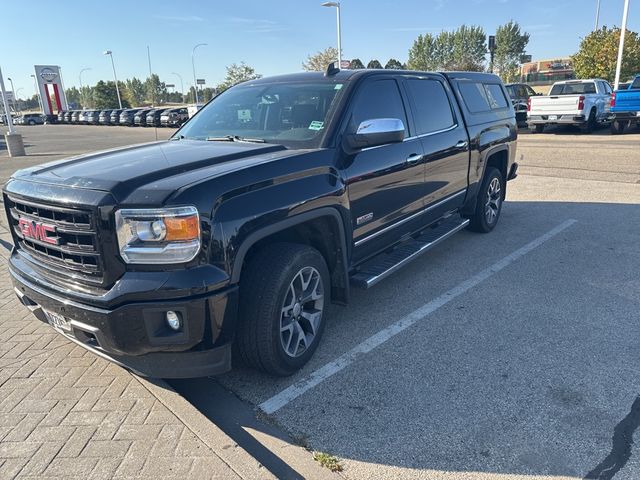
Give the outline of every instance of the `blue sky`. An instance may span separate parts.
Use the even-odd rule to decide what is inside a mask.
[[[60,8],[52,8],[53,2],[42,0],[3,2],[0,44],[0,63],[5,77],[11,77],[21,96],[33,95],[33,64],[60,64],[66,87],[79,84],[79,71],[84,68],[92,69],[83,73],[83,84],[94,84],[101,79],[112,79],[111,63],[101,52],[112,49],[119,79],[134,77],[144,78],[148,75],[147,44],[150,48],[153,71],[165,82],[179,84],[175,71],[182,76],[186,90],[192,82],[191,49],[196,43],[209,43],[196,51],[197,76],[213,86],[224,77],[225,65],[244,60],[263,75],[297,71],[308,54],[335,44],[335,9],[320,7],[321,0],[170,0],[83,0],[66,0],[57,2]],[[536,59],[568,55],[576,51],[580,39],[594,27],[596,0],[342,0],[343,52],[346,59],[358,57],[365,63],[376,57],[384,64],[391,56],[406,61],[411,42],[421,33],[453,29],[464,23],[480,25],[490,34],[499,25],[513,19],[532,35],[527,51]],[[623,0],[602,0],[601,23],[611,26],[621,24]],[[628,28],[640,31],[640,0],[632,0]]]

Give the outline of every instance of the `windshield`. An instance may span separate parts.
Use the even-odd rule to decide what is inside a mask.
[[[596,90],[595,83],[591,82],[589,83],[575,83],[557,84],[552,87],[550,94],[550,96],[563,95],[591,94],[595,94]]]
[[[343,84],[328,82],[314,83],[279,83],[238,86],[226,91],[208,104],[176,134],[175,138],[184,138],[200,140],[220,139],[226,137],[245,138],[280,144],[296,148],[313,148],[319,146],[321,139],[342,91]]]

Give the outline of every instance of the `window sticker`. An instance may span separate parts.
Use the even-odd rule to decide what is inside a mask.
[[[334,90],[340,90],[343,86],[343,84],[336,84],[334,88]]]
[[[309,126],[308,129],[318,131],[322,129],[324,125],[324,122],[320,121],[312,121]]]
[[[239,110],[237,111],[238,121],[245,122],[250,122],[252,119],[251,109],[244,109],[243,110]]]

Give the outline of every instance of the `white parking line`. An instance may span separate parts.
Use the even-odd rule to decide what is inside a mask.
[[[305,378],[295,383],[262,403],[257,407],[268,414],[272,414],[306,392],[353,363],[361,356],[381,345],[399,333],[407,329],[459,296],[466,292],[505,268],[528,253],[557,235],[574,224],[578,220],[569,219],[546,233],[446,292],[440,296],[405,316],[398,321],[368,338],[350,350],[313,372]]]

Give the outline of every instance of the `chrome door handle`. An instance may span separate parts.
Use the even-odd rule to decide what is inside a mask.
[[[423,155],[419,154],[412,154],[406,159],[406,163],[412,164],[420,161],[423,159]]]
[[[460,149],[465,148],[468,146],[468,142],[463,140],[460,140],[455,146],[455,148],[459,148]]]

